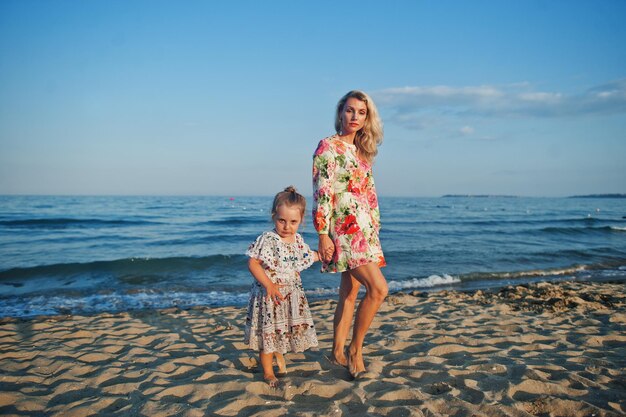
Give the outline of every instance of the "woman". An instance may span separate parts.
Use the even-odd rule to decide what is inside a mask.
[[[319,253],[323,263],[322,272],[341,272],[339,299],[334,318],[333,360],[346,367],[355,379],[365,368],[362,353],[364,338],[376,313],[387,295],[387,284],[380,268],[386,265],[378,236],[380,227],[378,202],[372,174],[372,163],[383,138],[382,125],[376,108],[371,98],[361,91],[351,91],[338,101],[335,118],[336,135],[321,140],[314,154],[313,173],[314,199],[315,203],[313,211],[314,224],[319,236]],[[355,302],[361,285],[365,287],[366,292],[358,307],[351,342],[347,350],[344,348],[354,313]]]

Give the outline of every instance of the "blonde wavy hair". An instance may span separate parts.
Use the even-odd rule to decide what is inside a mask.
[[[383,124],[379,116],[378,111],[372,99],[364,92],[357,90],[352,90],[342,97],[337,104],[335,116],[335,129],[338,134],[341,134],[342,124],[341,116],[346,102],[349,98],[355,98],[365,103],[367,107],[367,113],[364,126],[356,133],[354,142],[361,157],[371,163],[374,159],[378,152],[378,146],[382,144],[383,140]]]

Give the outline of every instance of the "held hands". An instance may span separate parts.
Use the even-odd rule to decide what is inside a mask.
[[[333,255],[335,250],[334,244],[328,235],[320,234],[319,237],[319,242],[318,246],[319,256],[323,262],[327,263],[331,261]]]

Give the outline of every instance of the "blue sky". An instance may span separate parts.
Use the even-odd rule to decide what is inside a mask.
[[[291,183],[310,196],[311,155],[319,139],[332,134],[335,102],[350,89],[363,89],[377,101],[385,126],[385,138],[374,168],[380,195],[438,196],[444,194],[509,194],[539,196],[626,192],[626,1],[362,1],[358,2],[158,1],[54,1],[4,0],[0,4],[0,194],[45,194],[272,195]]]

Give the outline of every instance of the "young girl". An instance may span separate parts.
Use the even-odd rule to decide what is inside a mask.
[[[290,351],[299,352],[318,345],[316,334],[306,297],[301,283],[300,272],[319,260],[317,252],[312,251],[297,232],[303,219],[306,208],[306,199],[291,186],[275,196],[272,208],[272,218],[275,228],[262,234],[251,244],[246,253],[249,257],[248,267],[255,280],[251,288],[244,335],[245,341],[252,349],[260,351],[260,359],[265,379],[272,388],[279,386],[273,367],[273,361],[275,357],[280,376],[287,373],[283,354]]]

